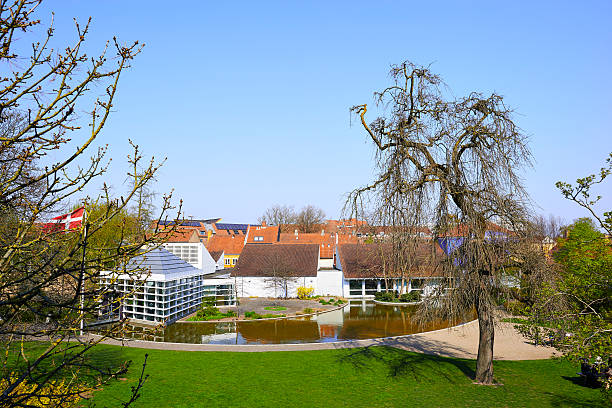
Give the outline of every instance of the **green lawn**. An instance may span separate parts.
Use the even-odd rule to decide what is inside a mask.
[[[600,390],[583,387],[576,374],[577,368],[566,362],[550,360],[530,361],[500,361],[495,363],[496,377],[504,386],[477,386],[469,378],[476,366],[473,360],[451,359],[422,355],[384,347],[374,347],[365,349],[253,353],[189,352],[132,349],[100,345],[95,352],[95,358],[107,362],[130,359],[134,362],[126,381],[114,381],[95,394],[92,402],[98,407],[118,405],[118,400],[129,395],[130,387],[136,383],[145,353],[149,354],[147,369],[149,376],[135,407],[418,407],[590,407],[605,406]]]

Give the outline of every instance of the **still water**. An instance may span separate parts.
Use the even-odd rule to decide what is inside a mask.
[[[204,344],[276,344],[326,342],[396,336],[435,330],[448,327],[450,322],[443,320],[434,321],[421,326],[415,321],[413,315],[417,306],[389,306],[376,304],[370,301],[352,300],[347,306],[341,309],[312,316],[297,318],[236,322],[181,322],[172,324],[165,328],[155,330],[150,328],[134,327],[133,338],[165,342]]]

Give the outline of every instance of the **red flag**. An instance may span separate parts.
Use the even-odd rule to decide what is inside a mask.
[[[83,222],[85,215],[85,207],[80,207],[72,212],[58,216],[53,218],[48,222],[42,224],[43,231],[47,233],[62,231],[67,231],[80,228]]]

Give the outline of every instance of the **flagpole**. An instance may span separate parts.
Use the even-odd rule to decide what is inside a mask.
[[[86,212],[83,208],[83,217],[82,221],[84,226],[83,243],[83,251],[80,272],[80,278],[82,281],[81,285],[80,304],[80,313],[81,317],[80,322],[80,336],[83,337],[84,327],[84,320],[85,316],[84,305],[85,276],[84,270],[85,268],[85,260],[87,240],[88,224],[86,220]]]

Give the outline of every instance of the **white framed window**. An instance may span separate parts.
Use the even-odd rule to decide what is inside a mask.
[[[264,239],[264,237],[262,236],[254,236],[254,241],[263,241]]]

